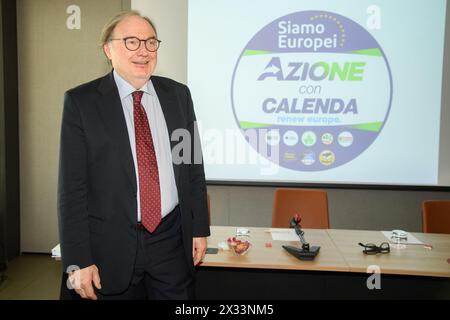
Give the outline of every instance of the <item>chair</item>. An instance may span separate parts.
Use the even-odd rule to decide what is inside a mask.
[[[272,228],[285,228],[289,227],[290,220],[295,214],[299,214],[302,218],[301,225],[302,228],[329,229],[328,199],[326,191],[301,189],[276,189],[275,193],[272,217]]]
[[[450,200],[426,200],[428,201],[423,201],[422,206],[423,232],[426,233],[439,233],[450,234]]]

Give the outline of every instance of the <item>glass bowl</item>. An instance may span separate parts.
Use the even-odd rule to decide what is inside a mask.
[[[239,235],[241,236],[233,236],[228,238],[227,241],[228,245],[233,252],[237,255],[239,256],[244,255],[248,252],[251,247],[250,237],[249,236],[245,236]]]

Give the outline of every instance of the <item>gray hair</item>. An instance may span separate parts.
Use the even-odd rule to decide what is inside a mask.
[[[147,17],[142,15],[139,11],[133,10],[129,10],[127,11],[123,11],[119,13],[110,20],[103,28],[100,39],[100,45],[103,46],[108,43],[114,30],[118,23],[119,23],[123,20],[128,17],[135,16],[143,18],[144,20],[148,22],[151,27],[152,27],[156,35],[156,29],[152,21]]]

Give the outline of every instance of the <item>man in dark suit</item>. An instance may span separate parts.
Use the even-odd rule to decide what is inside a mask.
[[[159,42],[153,23],[134,10],[118,14],[105,26],[102,36],[103,49],[113,68],[112,72],[103,77],[66,91],[62,123],[58,196],[58,213],[63,267],[78,296],[89,299],[141,299],[145,298],[168,299],[193,299],[194,266],[204,257],[209,229],[204,171],[198,149],[199,142],[190,92],[186,86],[169,79],[152,75],[156,65]],[[62,297],[77,297],[73,290],[68,294],[63,280]],[[184,137],[178,141],[174,137]]]

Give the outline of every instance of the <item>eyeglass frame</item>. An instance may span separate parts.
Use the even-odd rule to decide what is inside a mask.
[[[375,255],[379,253],[386,254],[386,253],[390,253],[390,246],[388,242],[384,242],[379,245],[381,246],[375,246],[377,245],[370,243],[366,244],[360,243],[357,244],[365,248],[363,251],[364,254],[371,255]],[[383,246],[386,247],[387,245],[387,248],[383,248]]]
[[[131,37],[119,38],[110,38],[109,41],[118,40],[122,40],[127,50],[132,51],[138,51],[141,46],[141,42],[144,42],[144,46],[147,51],[152,52],[156,52],[159,48],[162,41],[154,37],[152,37],[145,39],[138,39],[140,38],[133,36],[129,36]],[[135,39],[140,42],[139,43],[138,47],[135,49],[134,50],[129,48],[127,45],[127,40],[129,39]],[[157,49],[153,51],[148,49],[147,45],[147,41],[149,41],[150,40],[155,40],[157,44],[156,48]]]

